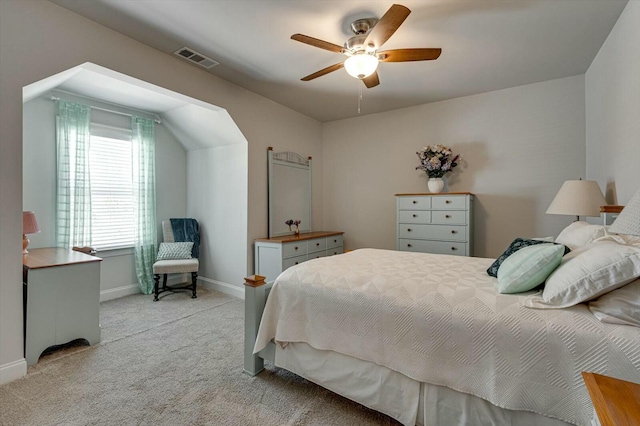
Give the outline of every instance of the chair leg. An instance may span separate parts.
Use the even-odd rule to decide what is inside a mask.
[[[167,278],[168,274],[164,274],[163,277],[163,290],[166,290],[167,288]]]
[[[159,289],[159,283],[160,275],[158,274],[154,274],[154,298],[153,300],[154,302],[160,300],[158,299]]]
[[[196,291],[197,273],[198,272],[192,272],[192,298],[197,298]]]

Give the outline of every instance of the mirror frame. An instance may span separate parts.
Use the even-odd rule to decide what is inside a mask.
[[[301,212],[308,208],[308,216],[293,218],[294,219],[301,219],[300,232],[311,232],[312,210],[312,157],[305,158],[294,152],[288,151],[274,152],[272,147],[268,147],[268,238],[295,234],[295,230],[280,232],[276,231],[276,220],[282,220],[275,217],[275,207],[283,197],[282,194],[285,189],[277,187],[277,179],[274,177],[281,171],[294,171],[299,172],[301,178],[288,181],[288,185],[296,185],[293,192],[298,191],[307,194],[308,204],[304,199],[298,208]],[[288,187],[287,191],[292,190]]]

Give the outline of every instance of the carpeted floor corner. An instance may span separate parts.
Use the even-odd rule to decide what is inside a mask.
[[[244,306],[243,301],[224,294],[199,288],[197,299],[190,299],[186,293],[169,294],[154,304],[150,296],[134,295],[101,304],[102,341],[96,346],[74,346],[43,356],[37,364],[30,367],[25,378],[0,387],[0,425],[244,425],[398,425],[394,420],[326,390],[287,371],[268,365],[265,371],[254,378],[242,373]]]

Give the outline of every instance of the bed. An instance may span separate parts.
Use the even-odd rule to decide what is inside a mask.
[[[309,261],[285,270],[273,284],[256,279],[247,281],[246,306],[245,371],[257,375],[266,360],[364,405],[387,414],[405,425],[472,424],[555,425],[567,424],[588,425],[595,423],[593,406],[581,377],[581,371],[589,371],[640,382],[640,327],[600,322],[584,303],[561,309],[531,309],[523,306],[530,294],[506,295],[496,293],[496,279],[487,275],[486,270],[494,260],[488,259],[370,249],[361,249],[346,254]]]

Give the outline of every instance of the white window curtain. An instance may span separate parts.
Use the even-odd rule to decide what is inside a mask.
[[[132,140],[134,200],[135,222],[135,246],[134,244],[136,272],[141,291],[145,294],[151,294],[154,286],[153,279],[153,265],[155,261],[157,252],[157,235],[155,214],[156,208],[155,177],[155,147],[154,120],[132,116]]]
[[[81,104],[60,100],[58,104],[57,129],[57,182],[56,205],[56,241],[58,246],[70,248],[74,246],[91,246],[92,230],[91,192],[89,166],[90,122],[90,107]]]

